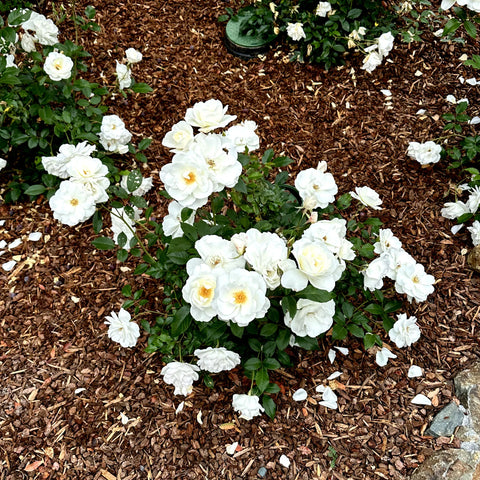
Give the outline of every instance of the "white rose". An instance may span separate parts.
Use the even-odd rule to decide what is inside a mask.
[[[479,207],[480,203],[480,186],[476,186],[472,189],[471,189],[469,197],[466,203],[466,205],[469,210],[469,212],[475,214],[477,211]]]
[[[102,122],[100,131],[104,138],[108,140],[120,140],[125,143],[129,142],[131,138],[131,135],[125,127],[124,122],[116,115],[107,115],[102,118]],[[130,138],[125,142],[125,137],[130,135]]]
[[[371,51],[363,60],[363,64],[361,68],[365,70],[369,73],[370,73],[374,70],[380,65],[382,64],[383,58],[379,53],[375,51]]]
[[[397,320],[392,328],[389,330],[388,334],[391,340],[395,343],[398,348],[409,347],[419,339],[421,334],[420,329],[416,323],[417,320],[415,316],[407,318],[406,314],[397,314]]]
[[[118,343],[125,348],[133,347],[135,346],[140,335],[139,325],[131,321],[131,316],[129,312],[121,308],[118,315],[112,311],[111,316],[107,316],[105,324],[109,325],[108,334],[110,339]]]
[[[378,254],[384,253],[391,249],[401,249],[402,245],[401,241],[396,237],[390,229],[379,229],[378,241],[374,245],[374,252]]]
[[[128,48],[125,52],[126,58],[128,62],[129,63],[133,64],[138,63],[143,60],[142,59],[143,57],[141,53],[137,50],[133,48]]]
[[[7,163],[6,159],[0,158],[0,170],[1,170],[6,167]]]
[[[184,207],[175,201],[171,201],[168,206],[168,215],[165,216],[162,223],[164,234],[173,238],[183,237],[183,231],[181,227],[181,213]],[[190,217],[183,222],[193,226],[195,216],[195,210],[190,216]]]
[[[171,149],[175,153],[177,153],[188,150],[189,146],[193,143],[194,135],[192,126],[185,121],[181,121],[174,125],[173,125],[172,129],[166,134],[162,141],[162,145],[166,146],[166,147]]]
[[[200,368],[211,373],[218,373],[222,371],[226,371],[231,370],[241,363],[241,358],[236,352],[230,351],[223,347],[213,348],[209,347],[205,349],[197,349],[193,352],[199,359],[197,363]]]
[[[206,265],[199,265],[192,273],[187,280],[182,290],[182,294],[185,301],[191,305],[190,313],[195,320],[202,322],[207,322],[217,315],[215,299],[215,294],[217,283],[217,277],[213,271]]]
[[[468,206],[464,202],[459,201],[455,202],[448,202],[444,204],[444,208],[441,209],[441,214],[444,218],[451,219],[455,219],[461,216],[466,213],[470,213]]]
[[[127,65],[120,63],[116,60],[116,73],[119,86],[119,89],[122,90],[131,86],[132,82],[131,73],[130,69]]]
[[[174,361],[174,362],[169,363],[162,369],[161,374],[164,378],[165,383],[175,386],[174,393],[176,395],[189,395],[193,389],[193,382],[198,380],[199,376],[197,372],[200,370],[198,366]]]
[[[397,292],[406,294],[410,302],[412,298],[419,302],[425,301],[429,294],[433,293],[435,280],[432,275],[426,274],[423,265],[419,264],[407,264],[402,266],[398,269],[395,284],[395,288]]]
[[[391,32],[388,32],[383,34],[377,39],[378,45],[378,51],[381,56],[384,57],[388,56],[388,55],[392,49],[393,48],[394,38]]]
[[[73,183],[80,183],[91,193],[93,201],[96,203],[104,202],[109,199],[106,190],[110,184],[109,179],[105,177],[108,173],[108,167],[105,165],[97,158],[86,156],[77,156],[74,161],[69,163],[66,168],[67,172],[70,176],[70,181]]]
[[[74,226],[89,219],[95,212],[95,203],[90,193],[83,185],[67,181],[63,181],[58,189],[48,202],[53,212],[53,217],[62,223],[70,226]]]
[[[407,154],[412,158],[417,161],[421,164],[424,165],[432,163],[437,163],[441,159],[441,155],[442,147],[434,142],[432,141],[428,141],[424,143],[410,142],[407,150]]]
[[[315,14],[318,16],[322,17],[326,17],[328,13],[332,10],[332,5],[328,2],[319,2],[316,9]]]
[[[468,228],[466,229],[470,231],[473,245],[476,246],[480,244],[480,223],[477,219],[476,221],[474,221],[470,227],[466,227]]]
[[[262,412],[264,412],[264,408],[260,405],[258,396],[254,395],[238,394],[234,394],[232,404],[234,410],[240,413],[240,418],[247,420],[251,420],[253,417],[261,415]]]
[[[251,152],[259,148],[259,138],[255,131],[257,127],[256,123],[251,121],[245,121],[238,125],[233,126],[228,129],[225,134],[227,139],[233,144],[236,151],[239,152],[244,152],[246,148]]]
[[[328,331],[331,327],[333,323],[333,316],[335,313],[335,303],[333,300],[323,303],[313,301],[306,299],[299,299],[297,303],[297,311],[292,320],[290,313],[286,313],[284,320],[286,326],[290,328],[295,335],[302,337],[308,336],[314,338]]]
[[[354,192],[350,192],[350,195],[354,198],[359,201],[364,205],[373,209],[378,210],[383,209],[379,206],[383,203],[377,192],[369,187],[365,186],[363,187],[356,187]]]
[[[195,127],[199,127],[201,132],[207,133],[218,128],[224,127],[237,117],[233,115],[226,115],[226,113],[228,106],[223,107],[222,103],[219,100],[211,99],[205,102],[197,102],[192,108],[188,108],[186,112],[185,119],[186,122]]]
[[[315,207],[325,208],[330,203],[334,201],[338,189],[333,176],[331,173],[326,173],[320,169],[309,168],[298,173],[298,174],[295,180],[295,186],[299,193],[302,200],[310,202],[310,207],[314,204],[312,199],[316,199]]]
[[[364,288],[372,291],[381,289],[383,286],[383,278],[387,276],[388,268],[388,264],[385,257],[381,256],[371,261],[366,269],[361,272],[364,277]]]
[[[288,23],[287,28],[287,34],[291,39],[295,41],[299,41],[302,39],[307,38],[303,29],[303,25],[300,21],[295,23]]]
[[[26,32],[22,35],[21,40],[21,46],[24,51],[28,53],[36,51],[35,42],[34,43],[35,38],[27,32]]]
[[[381,257],[385,262],[388,267],[386,276],[392,280],[396,280],[398,270],[403,266],[408,264],[415,265],[416,263],[415,259],[402,248],[389,248],[387,251],[381,254]]]
[[[73,62],[71,58],[61,53],[57,52],[50,52],[45,60],[44,66],[44,70],[52,81],[58,81],[70,78],[72,71],[73,66]]]

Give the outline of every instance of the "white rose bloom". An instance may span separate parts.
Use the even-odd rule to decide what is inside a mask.
[[[127,65],[120,63],[116,60],[116,73],[119,86],[119,89],[122,90],[131,86],[132,82],[131,73],[130,69]]]
[[[22,35],[21,40],[21,46],[24,51],[28,53],[36,51],[35,42],[35,37],[31,35],[27,32],[26,32]]]
[[[196,349],[193,354],[199,358],[197,363],[200,368],[211,373],[218,373],[222,371],[226,371],[231,370],[241,363],[240,355],[223,347],[213,348],[209,347],[205,349]]]
[[[118,237],[120,233],[124,233],[127,239],[126,245],[122,248],[129,249],[130,241],[134,236],[135,232],[135,220],[138,220],[140,217],[140,211],[137,207],[133,207],[134,213],[134,219],[130,218],[125,212],[123,207],[118,209],[113,207],[111,214],[111,221],[112,223],[111,230],[113,234],[113,239],[117,245],[118,243]]]
[[[448,202],[444,204],[444,208],[441,209],[441,214],[444,218],[451,219],[455,219],[461,216],[466,213],[470,213],[468,206],[464,202],[459,201],[455,202]]]
[[[393,248],[394,249],[398,249],[402,248],[402,244],[400,240],[394,235],[391,229],[379,229],[378,241],[374,245],[374,253],[381,254],[386,252]]]
[[[128,62],[129,63],[133,64],[138,63],[142,61],[143,56],[141,52],[133,48],[128,48],[125,52],[126,58]]]
[[[407,318],[406,314],[397,314],[397,320],[392,328],[388,331],[389,338],[395,343],[398,348],[409,347],[419,339],[421,334],[418,326],[416,322],[417,320],[415,316]]]
[[[266,283],[268,288],[272,290],[280,286],[280,270],[279,266],[281,262],[287,259],[288,255],[288,250],[285,241],[276,234],[268,232],[261,232],[255,229],[251,229],[246,232],[246,249],[244,255],[245,260],[252,266],[252,268],[262,276]]]
[[[123,139],[119,140],[115,139],[109,139],[105,137],[101,132],[99,135],[99,139],[100,143],[104,148],[107,152],[120,154],[124,154],[128,153],[128,143],[131,139],[131,134],[126,130],[122,133],[124,133]]]
[[[77,183],[81,184],[91,193],[93,201],[96,203],[104,202],[109,199],[106,190],[110,184],[109,179],[104,176],[108,174],[108,168],[97,158],[85,156],[77,156],[74,161],[69,163],[66,168],[72,183]]]
[[[135,196],[142,196],[149,192],[153,185],[153,179],[152,177],[144,178],[143,177],[142,182],[139,187],[132,192],[129,192],[127,184],[128,175],[122,175],[122,180],[121,178],[120,186],[125,190]]]
[[[429,294],[433,293],[435,280],[433,276],[425,273],[423,265],[419,264],[407,264],[402,266],[398,269],[395,284],[395,288],[397,292],[406,294],[409,301],[412,301],[412,298],[419,302],[424,302]]]
[[[193,391],[193,382],[198,380],[199,376],[197,372],[201,369],[198,366],[174,361],[169,363],[162,368],[161,374],[164,378],[165,383],[175,386],[174,393],[176,395],[182,395],[187,396]]]
[[[51,19],[47,19],[45,16],[32,11],[28,20],[21,25],[25,31],[29,30],[34,32],[34,38],[42,45],[47,46],[52,46],[58,43],[58,35],[59,31],[58,28]]]
[[[299,22],[295,22],[297,23],[288,23],[287,28],[287,34],[291,39],[295,41],[299,41],[302,39],[306,38],[305,31],[304,33],[303,27],[303,23]]]
[[[230,188],[234,187],[237,183],[242,171],[242,164],[237,160],[238,156],[237,151],[227,152],[224,149],[223,136],[212,133],[206,135],[201,133],[195,137],[195,141],[190,148],[190,151],[195,153],[198,157],[202,159],[213,183],[214,191],[218,192],[222,190],[226,187]]]
[[[284,272],[281,279],[282,286],[297,291],[303,290],[309,282],[315,287],[322,290],[331,291],[334,289],[336,281],[341,277],[345,267],[332,253],[325,244],[319,243],[315,243],[306,238],[302,238],[294,243],[292,252],[296,259],[298,265],[298,269],[291,269]]]
[[[108,334],[110,339],[118,343],[125,348],[133,347],[135,346],[140,335],[139,325],[131,321],[131,316],[129,312],[121,308],[118,315],[112,311],[111,316],[107,316],[105,324],[109,325]]]
[[[410,142],[407,150],[407,154],[412,158],[417,161],[422,165],[433,163],[437,163],[441,159],[441,155],[442,147],[434,142],[432,141],[428,141],[424,143]]]
[[[450,8],[454,5],[456,0],[442,0],[441,6],[439,7],[443,10],[446,10]]]
[[[467,208],[468,208],[470,213],[475,214],[477,211],[479,207],[480,203],[480,186],[476,186],[472,189],[471,189],[469,197],[466,203]]]
[[[371,261],[366,269],[361,272],[364,277],[364,288],[372,291],[381,289],[383,286],[383,278],[387,276],[388,270],[388,264],[385,257],[381,256]]]
[[[183,231],[181,227],[181,213],[184,207],[177,202],[172,200],[168,206],[168,215],[165,216],[162,223],[164,234],[173,238],[183,237]],[[193,225],[195,217],[195,210],[190,216],[184,223],[188,223],[189,225]]]
[[[185,121],[193,127],[199,127],[200,131],[204,133],[207,133],[218,128],[224,127],[229,123],[237,118],[235,115],[226,115],[226,113],[228,106],[224,107],[219,100],[211,99],[205,102],[198,102],[192,107],[187,109],[185,117]]]
[[[288,311],[284,318],[285,325],[290,328],[295,335],[302,337],[308,336],[314,338],[327,331],[333,326],[333,316],[335,313],[335,304],[334,300],[323,303],[312,301],[307,299],[299,299],[297,303],[297,311],[295,315],[292,319]]]
[[[362,69],[366,70],[368,73],[372,73],[379,65],[381,65],[383,58],[379,53],[375,51],[370,51],[363,60],[363,64],[361,68]]]
[[[239,255],[243,255],[245,251],[247,244],[247,236],[245,232],[241,232],[232,236],[231,241],[235,247],[236,250]]]
[[[342,241],[345,237],[347,232],[346,225],[346,220],[342,219],[334,218],[330,220],[321,220],[313,224],[303,233],[302,237],[311,241],[314,242],[324,243],[331,252],[337,254],[342,244]]]
[[[470,227],[467,227],[467,230],[469,230],[471,234],[472,240],[473,245],[476,246],[480,244],[480,223],[478,220],[474,221]]]
[[[379,366],[383,367],[387,364],[389,359],[391,358],[393,359],[398,357],[390,351],[390,350],[385,347],[381,347],[383,348],[377,352],[376,355],[376,362]]]
[[[345,239],[342,239],[340,247],[338,252],[337,255],[341,260],[346,260],[350,261],[355,259],[356,255],[353,249],[353,244],[349,241]]]
[[[330,203],[334,201],[338,189],[333,176],[331,173],[326,173],[317,169],[309,168],[298,173],[298,174],[295,180],[295,186],[299,192],[301,198],[305,201],[307,200],[312,201],[312,197],[316,200],[315,207],[325,208]]]
[[[233,144],[236,151],[243,153],[247,147],[249,153],[259,148],[259,138],[255,131],[257,127],[256,123],[252,121],[245,121],[240,124],[230,127],[225,133],[227,139]]]
[[[326,17],[328,13],[332,10],[332,5],[328,2],[319,2],[316,8],[315,14],[318,16],[322,17]]]
[[[71,78],[71,75],[73,66],[73,62],[71,58],[59,52],[50,52],[45,60],[44,66],[44,70],[52,81],[58,81]]]
[[[53,212],[53,217],[62,223],[70,226],[74,226],[89,219],[95,212],[95,203],[90,193],[83,185],[67,181],[63,181],[58,189],[48,202]]]
[[[101,128],[100,132],[104,139],[109,140],[118,140],[124,143],[128,143],[131,139],[131,135],[126,128],[124,122],[116,115],[107,115],[102,118]],[[130,137],[126,142],[125,139],[129,136]]]
[[[373,209],[379,210],[383,208],[379,206],[383,203],[377,192],[367,186],[362,187],[355,187],[355,192],[350,192],[350,195],[354,198],[359,201],[364,205]]]
[[[480,0],[460,0],[458,1],[459,5],[465,5],[471,10],[477,13],[480,13]]]
[[[239,412],[240,414],[240,418],[247,420],[251,420],[253,417],[261,415],[262,412],[264,412],[264,408],[260,405],[258,396],[254,395],[238,394],[234,394],[232,404],[234,411]]]
[[[175,154],[171,163],[163,166],[160,172],[160,178],[164,184],[166,190],[171,197],[185,207],[196,209],[206,204],[209,197],[214,191],[214,185],[212,181],[208,170],[203,159],[192,152]]]
[[[247,326],[250,322],[256,318],[263,318],[270,307],[270,302],[266,295],[266,285],[261,275],[255,272],[242,269],[234,269],[219,276],[217,285],[218,291],[217,303],[218,315],[220,319],[225,321],[229,320],[242,327]]]
[[[394,37],[391,32],[388,32],[383,34],[377,39],[378,45],[378,51],[381,56],[384,57],[388,56],[393,47],[394,39]]]
[[[217,275],[207,265],[203,264],[198,266],[192,273],[187,280],[182,290],[182,294],[185,301],[191,305],[190,313],[194,319],[200,322],[207,322],[217,315],[215,298],[215,294],[217,283]]]
[[[386,275],[392,280],[396,280],[398,270],[403,266],[408,264],[411,265],[415,265],[416,263],[415,259],[402,248],[390,248],[389,250],[381,254],[381,257],[385,262],[388,267]]]
[[[6,159],[0,158],[0,170],[1,170],[6,167],[7,163]]]
[[[75,162],[79,158],[81,163],[82,158],[91,156],[91,155],[96,149],[96,145],[88,145],[87,142],[82,142],[74,146],[75,145],[65,144],[60,146],[58,156],[50,157],[42,157],[42,164],[47,173],[57,176],[63,179],[69,178],[69,174],[67,170],[68,165],[74,160]]]
[[[187,122],[182,120],[173,126],[171,130],[166,134],[162,141],[162,145],[166,147],[171,149],[175,153],[179,153],[188,150],[194,139],[194,134],[192,126]]]

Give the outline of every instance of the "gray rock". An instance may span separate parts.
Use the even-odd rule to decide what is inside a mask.
[[[427,435],[431,435],[436,437],[445,436],[450,436],[454,434],[456,428],[463,424],[465,416],[458,406],[455,402],[451,402],[436,415],[432,423],[426,432]]]
[[[462,403],[466,407],[464,408],[469,408],[468,401],[468,394],[474,387],[478,387],[480,384],[480,361],[467,369],[458,374],[454,379],[455,393],[457,397]]]
[[[470,452],[458,449],[451,449],[443,451],[436,452],[426,459],[424,463],[413,473],[411,480],[478,480],[480,477],[480,452]]]

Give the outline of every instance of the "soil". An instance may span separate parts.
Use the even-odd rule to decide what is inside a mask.
[[[27,241],[2,257],[2,264],[16,254],[19,262],[13,271],[0,273],[0,479],[218,479],[266,478],[271,479],[405,479],[432,451],[457,446],[455,438],[425,436],[426,427],[440,409],[454,399],[452,380],[455,374],[479,357],[480,277],[466,266],[466,254],[472,243],[465,229],[454,236],[439,212],[453,185],[463,180],[457,171],[447,169],[446,161],[424,168],[405,154],[409,141],[426,141],[442,135],[441,114],[452,108],[445,99],[448,94],[470,99],[471,115],[478,114],[479,87],[460,82],[458,77],[470,78],[476,75],[458,60],[463,53],[479,53],[479,45],[442,42],[425,29],[424,42],[406,45],[398,41],[387,62],[370,74],[360,69],[362,54],[349,57],[347,67],[330,69],[285,61],[287,50],[278,44],[266,56],[246,61],[228,54],[223,43],[224,25],[216,21],[227,5],[237,9],[241,1],[185,0],[103,1],[81,2],[76,5],[80,12],[88,4],[94,4],[101,33],[81,32],[81,42],[91,54],[91,77],[113,79],[115,59],[122,59],[126,47],[141,50],[145,59],[134,67],[134,77],[153,86],[153,94],[112,98],[112,112],[121,116],[137,141],[145,137],[153,138],[145,173],[154,177],[157,192],[161,187],[157,171],[172,158],[160,140],[194,103],[216,97],[239,119],[256,121],[263,151],[271,147],[294,158],[292,173],[326,160],[342,194],[365,184],[376,190],[384,201],[379,216],[403,242],[404,248],[436,278],[436,291],[422,304],[405,302],[405,312],[418,318],[423,337],[411,347],[400,350],[391,345],[398,357],[381,369],[354,339],[340,344],[350,349],[331,364],[326,355],[333,343],[328,336],[317,352],[298,351],[298,366],[278,372],[282,390],[275,398],[279,412],[273,422],[264,415],[249,422],[238,418],[231,406],[232,394],[246,392],[240,371],[216,376],[215,390],[198,384],[186,399],[173,395],[173,389],[161,380],[162,357],[145,353],[146,333],[133,349],[123,349],[108,339],[104,317],[122,305],[121,287],[127,284],[144,289],[152,305],[159,299],[156,280],[131,275],[135,262],[118,263],[114,252],[96,251],[90,241],[95,237],[89,222],[72,229],[55,222],[44,198],[32,204],[0,205],[0,238],[8,242],[38,230],[44,235],[39,242]],[[337,384],[338,411],[321,407],[315,388],[336,370],[343,372]],[[158,216],[165,211],[165,201],[155,192],[147,195]],[[434,405],[425,407],[410,403],[417,393],[427,394]],[[410,364],[422,366],[426,375],[415,379],[406,378]],[[303,386],[310,394],[306,402],[293,402],[292,393]],[[73,38],[71,22],[60,24],[63,36]],[[225,446],[236,441],[240,445],[233,457],[226,453]],[[282,453],[292,461],[288,469],[278,463]],[[392,91],[391,100],[381,93],[382,88]],[[182,399],[186,401],[182,412],[175,413]],[[123,425],[121,412],[131,420]],[[1,180],[9,180],[5,169]]]

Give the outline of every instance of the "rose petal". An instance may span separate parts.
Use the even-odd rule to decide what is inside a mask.
[[[297,401],[297,402],[306,400],[308,396],[308,393],[302,388],[301,388],[294,392],[292,396],[293,400]]]
[[[412,378],[419,377],[423,375],[423,369],[420,367],[416,365],[411,365],[409,369],[407,374],[408,378]]]
[[[286,455],[281,455],[280,460],[279,458],[279,463],[286,468],[290,468],[289,467],[291,463],[289,459]]]
[[[428,405],[426,406],[432,405],[432,403],[430,399],[424,395],[422,394],[418,394],[412,399],[411,403],[418,405]]]

